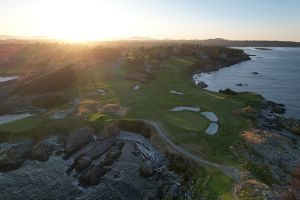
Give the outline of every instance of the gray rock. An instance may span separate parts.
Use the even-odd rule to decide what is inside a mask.
[[[14,170],[20,167],[28,157],[34,144],[33,140],[25,140],[27,141],[23,141],[12,144],[7,144],[5,148],[1,147],[0,156],[0,171],[5,172],[9,171]]]
[[[53,150],[53,146],[44,142],[41,142],[37,144],[32,148],[29,158],[32,160],[47,161],[49,157]]]
[[[67,157],[69,156],[77,150],[81,148],[87,144],[88,143],[94,140],[94,138],[93,136],[95,133],[93,129],[89,127],[84,127],[74,132],[68,136],[65,140],[65,149]]]
[[[82,186],[88,186],[95,185],[99,184],[101,177],[102,177],[110,170],[109,168],[105,168],[101,167],[91,166],[82,173],[79,178],[79,181]]]
[[[145,159],[142,164],[141,168],[140,169],[140,175],[143,176],[149,176],[153,175],[154,171],[154,168],[152,163],[150,159]]]
[[[125,142],[123,141],[118,141],[108,152],[106,155],[106,156],[104,160],[100,162],[99,166],[108,166],[112,165],[115,160],[119,158],[122,154],[122,149],[125,144]]]

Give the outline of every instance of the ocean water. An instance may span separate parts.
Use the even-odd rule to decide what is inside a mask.
[[[200,81],[205,82],[208,86],[206,89],[213,91],[218,91],[221,89],[229,88],[235,91],[249,91],[258,93],[264,96],[266,99],[285,104],[287,111],[285,115],[288,117],[292,117],[300,119],[300,48],[270,48],[273,50],[260,50],[249,47],[245,48],[240,48],[250,55],[257,55],[255,56],[251,56],[252,60],[243,62],[220,70],[215,72],[195,74],[193,78],[195,82]],[[254,74],[253,72],[257,72],[259,74]]]

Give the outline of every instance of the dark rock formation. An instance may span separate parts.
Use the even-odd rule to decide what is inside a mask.
[[[228,88],[224,90],[219,90],[219,93],[222,93],[230,95],[236,95],[239,93],[237,92],[236,92]]]
[[[284,118],[282,117],[280,121],[280,124],[282,128],[284,128],[289,131],[296,134],[300,135],[300,120],[291,118]]]
[[[95,185],[99,184],[101,177],[103,177],[109,170],[110,172],[110,168],[106,168],[94,166],[91,166],[88,168],[80,175],[79,180],[79,181],[82,186],[86,186]]]
[[[295,143],[291,139],[277,134],[271,131],[268,131],[256,129],[255,130],[247,131],[242,134],[244,141],[244,147],[240,149],[240,154],[245,158],[252,163],[250,166],[249,170],[253,169],[253,173],[259,180],[263,181],[267,184],[279,183],[282,185],[287,185],[291,181],[294,176],[295,171],[300,168],[300,150]]]
[[[53,147],[51,145],[44,142],[41,142],[37,144],[32,148],[29,158],[33,160],[46,161],[47,161],[49,156],[52,152],[53,151]]]
[[[89,127],[84,127],[74,132],[68,136],[65,140],[65,147],[66,157],[68,157],[74,152],[82,147],[88,143],[94,140],[93,136],[95,133],[93,129]]]
[[[88,167],[92,162],[92,161],[97,159],[110,149],[115,142],[114,140],[109,140],[107,141],[95,141],[90,143],[85,147],[83,152],[77,157],[74,159],[73,163],[67,171],[68,175],[75,167],[75,170],[79,173],[81,172]]]
[[[122,153],[122,149],[125,144],[125,142],[123,141],[118,141],[108,152],[106,156],[105,160],[100,163],[100,166],[110,166],[114,161],[115,160],[120,157]]]
[[[20,142],[13,144],[7,144],[7,147],[1,146],[0,153],[0,171],[5,172],[9,171],[14,170],[20,167],[28,157],[34,144],[33,140],[28,140]]]
[[[152,163],[150,159],[145,159],[142,164],[141,168],[140,169],[140,175],[143,176],[149,176],[153,175],[154,171],[154,168]]]

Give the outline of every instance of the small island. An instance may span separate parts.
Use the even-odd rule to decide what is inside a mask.
[[[259,50],[273,50],[273,49],[262,47],[257,47],[254,49]]]

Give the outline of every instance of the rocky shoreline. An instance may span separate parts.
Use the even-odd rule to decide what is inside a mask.
[[[239,114],[243,116],[250,117],[254,121],[254,125],[252,129],[242,133],[242,143],[237,147],[239,156],[244,160],[244,166],[251,174],[246,180],[238,185],[236,189],[238,196],[242,199],[249,199],[253,198],[278,200],[285,199],[300,199],[300,149],[299,124],[299,120],[290,118],[286,118],[282,115],[285,111],[284,105],[275,103],[271,101],[263,100],[258,111],[257,111],[249,106],[243,109]]]
[[[187,162],[176,155],[167,153],[161,153],[156,147],[151,144],[144,133],[140,134],[124,131],[118,125],[114,124],[106,127],[100,132],[96,132],[92,127],[84,127],[72,133],[66,137],[62,137],[54,136],[38,142],[30,139],[12,143],[0,144],[0,166],[1,184],[5,189],[0,198],[4,198],[6,193],[10,188],[5,186],[10,177],[28,167],[28,163],[33,162],[37,162],[46,163],[41,166],[54,165],[53,160],[59,158],[64,166],[53,171],[45,171],[44,167],[36,169],[41,173],[42,179],[47,177],[50,174],[60,181],[57,184],[66,179],[73,179],[78,187],[78,192],[83,188],[88,191],[91,188],[98,188],[95,192],[83,194],[92,196],[95,195],[99,198],[114,199],[118,199],[126,197],[128,199],[178,199],[186,197],[188,189],[183,182],[182,174],[177,174],[169,168],[175,165],[174,162]],[[114,193],[112,197],[107,196],[106,190]],[[11,194],[10,198],[21,198],[18,195],[14,196]],[[34,186],[30,184],[28,187],[34,191]],[[197,165],[190,163],[188,168]],[[24,195],[31,195],[29,190]],[[72,187],[72,182],[63,183],[68,184]],[[36,198],[43,194],[35,194]],[[31,177],[38,181],[39,178]]]

